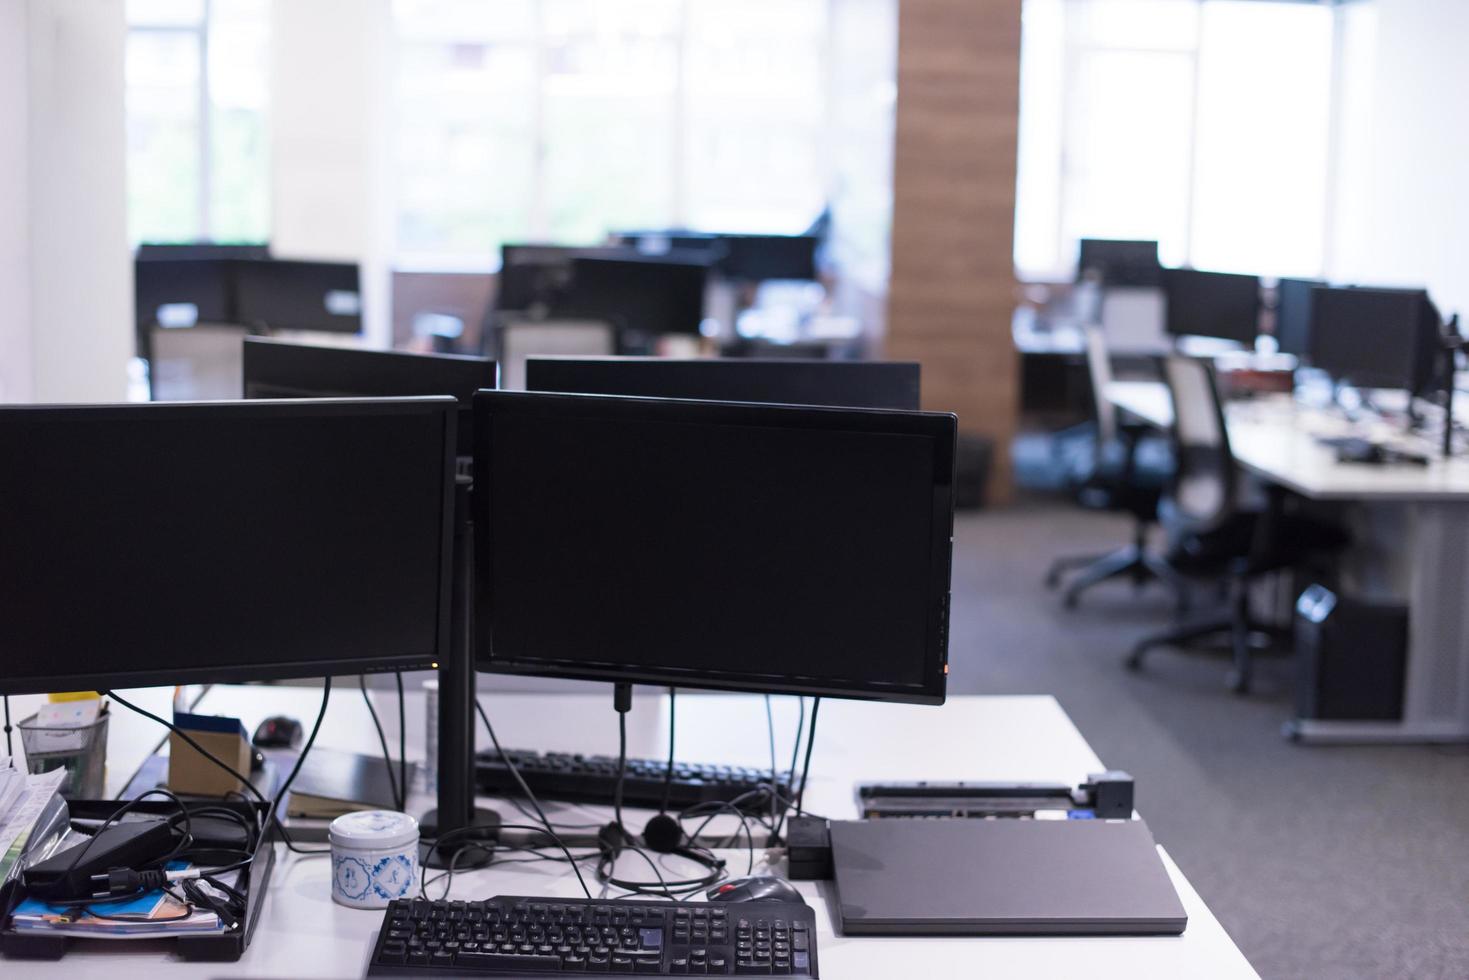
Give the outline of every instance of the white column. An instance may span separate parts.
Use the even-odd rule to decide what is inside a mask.
[[[389,195],[387,139],[390,109],[391,15],[388,0],[276,0],[271,9],[271,111],[272,251],[279,257],[361,262],[365,336],[370,346],[389,346],[391,334],[390,258],[392,209]]]
[[[124,79],[125,24],[123,0],[32,0],[0,6],[0,161],[0,401],[98,402],[123,401],[132,339],[131,259],[126,232]]]
[[[27,38],[27,6],[23,3],[0,3],[0,131],[12,135],[0,140],[0,310],[5,311],[0,316],[0,403],[29,401],[31,394],[29,217],[27,188],[29,175],[27,130],[29,122]]]

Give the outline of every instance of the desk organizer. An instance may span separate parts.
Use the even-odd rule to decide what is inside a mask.
[[[267,828],[265,839],[249,867],[242,870],[236,886],[246,897],[246,911],[242,928],[230,932],[204,935],[181,935],[173,939],[151,940],[147,942],[173,942],[176,954],[185,961],[233,962],[240,958],[249,944],[259,920],[275,859],[273,828]],[[61,936],[13,929],[11,914],[26,896],[18,877],[0,887],[0,953],[9,958],[55,960],[62,958],[72,943],[83,943],[94,949],[105,949],[109,943],[119,950],[126,949],[128,940]],[[69,800],[70,819],[105,820],[126,804],[120,800]],[[268,807],[262,804],[215,800],[186,800],[185,802],[227,807],[253,819],[263,819]],[[169,800],[148,800],[137,804],[131,812],[168,815],[178,811]]]

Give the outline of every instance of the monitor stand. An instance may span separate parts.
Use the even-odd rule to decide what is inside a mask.
[[[498,839],[500,818],[496,812],[474,807],[474,700],[476,688],[472,646],[473,525],[470,507],[470,479],[462,475],[456,477],[450,638],[446,653],[439,667],[437,807],[424,813],[419,820],[422,840],[435,842],[421,845],[421,863],[429,868],[465,871],[486,866],[492,860],[494,842]]]
[[[1453,411],[1456,385],[1456,371],[1459,351],[1466,349],[1466,340],[1459,330],[1459,316],[1456,312],[1450,317],[1442,342],[1442,351],[1444,359],[1443,374],[1444,401],[1443,408],[1443,426],[1441,452],[1444,459],[1453,456],[1453,433],[1454,415]]]

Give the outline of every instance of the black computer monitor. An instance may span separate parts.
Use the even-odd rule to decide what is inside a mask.
[[[1117,286],[1155,287],[1160,285],[1162,272],[1158,256],[1158,245],[1156,241],[1132,240],[1089,239],[1079,239],[1077,274],[1078,282],[1088,273],[1094,273],[1104,285]]]
[[[547,244],[504,243],[501,247],[501,267],[498,273],[494,306],[499,311],[528,311],[539,307],[549,311],[558,309],[571,282],[573,259],[579,257],[604,258],[635,257],[637,251],[630,245],[602,246],[571,246]]]
[[[556,305],[556,314],[571,318],[589,318],[605,320],[621,330],[647,335],[680,334],[699,334],[704,320],[704,301],[709,267],[704,263],[633,257],[579,257],[572,258],[570,282]]]
[[[917,363],[768,359],[676,359],[649,357],[609,357],[605,358],[533,357],[526,364],[526,390],[533,391],[833,406],[917,411],[920,407],[920,367]]]
[[[475,397],[476,662],[480,670],[731,690],[941,703],[945,693],[956,420],[953,415],[520,392],[479,392]]]
[[[242,261],[234,263],[235,279],[236,321],[242,324],[274,330],[292,330],[360,333],[362,328],[359,268],[355,263],[342,263],[272,259],[264,261]]]
[[[134,262],[135,320],[140,336],[152,326],[185,327],[200,323],[235,323],[233,261],[225,259],[139,259]]]
[[[1441,326],[1438,312],[1423,289],[1315,287],[1312,294],[1312,315],[1309,339],[1310,363],[1335,379],[1361,387],[1400,389],[1416,394],[1424,392],[1433,381]]]
[[[186,259],[241,259],[258,260],[270,258],[269,246],[265,243],[227,243],[196,241],[179,243],[142,243],[137,246],[134,257],[139,261],[175,260]]]
[[[402,396],[448,395],[460,400],[458,442],[460,455],[471,454],[472,394],[481,388],[496,388],[496,361],[485,357],[372,350],[303,344],[287,341],[250,337],[243,340],[243,392],[246,398],[385,397]]]
[[[1283,278],[1278,281],[1276,289],[1274,334],[1281,352],[1304,358],[1308,356],[1312,309],[1313,289],[1326,285],[1322,280]]]
[[[756,282],[768,280],[814,280],[817,274],[815,260],[819,239],[813,235],[747,235],[723,234],[718,237],[723,246],[723,254],[716,266],[725,277],[734,280]]]
[[[619,244],[633,248],[639,255],[658,256],[680,253],[691,255],[702,254],[711,262],[716,261],[725,254],[721,236],[712,233],[700,232],[683,229],[637,230],[612,232],[612,236]]]
[[[76,407],[30,406],[0,408],[0,564],[0,692],[9,694],[199,682],[226,682],[424,668],[441,660],[448,644],[453,488],[454,400],[426,398],[397,400],[242,402]]]
[[[1163,269],[1163,275],[1167,312],[1166,317],[1167,331],[1176,336],[1200,336],[1234,341],[1247,346],[1253,344],[1259,332],[1260,279],[1256,276],[1186,269]]]

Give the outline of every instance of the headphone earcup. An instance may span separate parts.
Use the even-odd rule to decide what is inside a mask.
[[[656,852],[663,853],[672,853],[684,844],[684,836],[682,828],[678,821],[667,814],[661,813],[651,817],[644,829],[643,840],[647,847]]]

